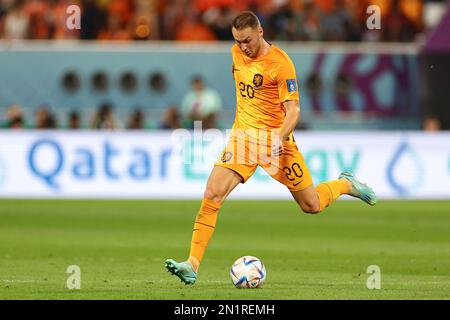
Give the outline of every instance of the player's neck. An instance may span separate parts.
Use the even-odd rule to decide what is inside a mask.
[[[255,59],[259,59],[263,57],[269,53],[271,46],[264,38],[262,41],[264,43],[262,43],[257,55],[256,55]]]

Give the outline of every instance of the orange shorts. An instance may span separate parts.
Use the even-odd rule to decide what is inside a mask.
[[[220,157],[214,165],[228,168],[240,175],[242,179],[242,183],[245,183],[254,173],[259,165],[273,178],[286,186],[291,191],[300,191],[305,189],[313,184],[311,176],[308,168],[301,153],[297,147],[295,141],[292,137],[283,143],[284,151],[279,157],[272,157],[270,147],[256,143],[239,141],[232,137]]]

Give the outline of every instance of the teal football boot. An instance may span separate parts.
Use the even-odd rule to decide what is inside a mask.
[[[348,172],[344,172],[340,174],[339,179],[345,179],[351,182],[352,186],[351,190],[349,194],[349,195],[360,199],[372,206],[373,206],[377,203],[377,199],[375,194],[373,190],[368,186],[366,184],[362,183],[356,179],[352,173]]]
[[[194,271],[192,266],[190,262],[182,262],[178,263],[171,259],[169,259],[165,261],[165,266],[168,271],[173,275],[175,275],[181,279],[181,281],[187,285],[193,285],[195,282],[197,278],[197,273]]]

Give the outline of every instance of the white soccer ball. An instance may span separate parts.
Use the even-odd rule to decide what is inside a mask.
[[[264,265],[262,261],[256,257],[250,256],[243,256],[236,260],[232,266],[230,272],[230,276],[233,283],[236,288],[257,288],[261,286],[266,278],[266,270]]]

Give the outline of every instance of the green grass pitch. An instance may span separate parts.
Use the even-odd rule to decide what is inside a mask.
[[[450,299],[450,202],[380,202],[376,207],[370,207],[361,202],[338,202],[320,215],[314,216],[301,214],[293,201],[230,201],[225,203],[221,210],[216,230],[206,254],[195,286],[185,286],[163,269],[165,258],[184,259],[188,253],[193,223],[200,201],[100,201],[0,200],[0,299]],[[241,255],[253,255],[262,259],[267,269],[267,279],[262,289],[242,290],[233,288],[229,275],[230,265]],[[81,269],[81,290],[69,290],[66,286],[67,277],[66,270],[69,265],[78,265]],[[381,270],[381,290],[366,289],[367,269],[371,265],[378,265]]]

